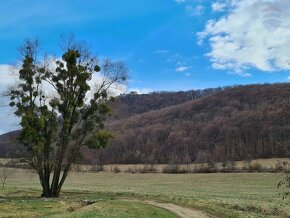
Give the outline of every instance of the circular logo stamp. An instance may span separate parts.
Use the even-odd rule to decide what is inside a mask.
[[[273,32],[274,32],[281,26],[282,22],[282,14],[283,16],[281,9],[280,9],[277,7],[268,5],[264,7],[262,11],[262,20],[263,24],[267,29],[268,31]]]

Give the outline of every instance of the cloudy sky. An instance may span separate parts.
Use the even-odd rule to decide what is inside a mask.
[[[17,63],[18,57],[17,49],[25,39],[39,37],[44,53],[60,56],[59,41],[61,35],[74,34],[79,40],[86,40],[96,54],[116,60],[122,60],[126,62],[130,70],[130,78],[126,91],[136,90],[140,93],[161,90],[185,90],[241,84],[285,82],[290,81],[289,65],[290,61],[290,2],[286,0],[171,0],[79,0],[48,1],[24,0],[10,0],[1,2],[0,12],[0,89],[1,93],[14,80],[9,73],[10,65]],[[18,128],[17,121],[13,116],[13,111],[10,107],[0,106],[0,134]]]

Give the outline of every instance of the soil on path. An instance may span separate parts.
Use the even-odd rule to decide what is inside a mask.
[[[177,205],[170,203],[163,203],[150,200],[143,201],[135,200],[130,200],[128,201],[132,201],[149,204],[154,206],[166,209],[171,212],[177,215],[182,218],[214,218],[214,216],[211,216],[202,211],[197,210],[190,208],[188,208]]]

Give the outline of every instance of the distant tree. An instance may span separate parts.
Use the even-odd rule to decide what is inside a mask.
[[[188,150],[188,147],[185,152],[184,161],[184,162],[186,165],[186,171],[189,172],[189,164],[191,164],[192,160]]]
[[[290,161],[283,161],[282,164],[281,168],[282,174],[282,178],[280,182],[279,180],[278,187],[279,188],[284,188],[283,196],[283,200],[284,199],[290,195]],[[290,145],[288,145],[284,147],[285,153],[287,153],[288,157],[290,157]]]
[[[290,190],[289,192],[290,186],[290,163],[286,161],[282,163],[282,178],[280,182],[278,184],[278,188],[284,187],[282,188],[284,188],[283,197],[284,198],[285,198],[290,195]]]
[[[210,160],[209,162],[208,160],[208,167],[212,169],[215,168],[216,168],[216,162],[214,160]]]
[[[223,170],[225,170],[228,165],[228,161],[226,160],[225,159],[222,163]]]
[[[13,169],[8,168],[6,167],[2,167],[0,170],[0,179],[2,186],[2,188],[4,188],[8,178],[14,174],[15,170]]]
[[[50,61],[38,61],[38,53],[39,44],[37,40],[30,41],[26,41],[24,45],[19,51],[23,58],[21,68],[18,72],[18,86],[10,90],[8,94],[11,100],[10,106],[17,108],[15,113],[21,120],[20,124],[22,128],[21,133],[19,138],[26,151],[26,161],[38,174],[43,191],[42,197],[58,197],[72,164],[76,162],[81,156],[81,147],[85,146],[91,149],[97,149],[105,146],[112,135],[108,132],[103,130],[105,117],[109,113],[110,109],[107,103],[110,97],[109,93],[110,89],[113,85],[121,83],[127,79],[127,71],[125,65],[120,62],[114,63],[107,60],[100,66],[98,61],[90,52],[89,48],[82,42],[77,42],[72,38],[68,38],[63,45],[64,52],[60,60]],[[91,80],[94,73],[98,73],[99,80],[96,87],[92,87],[89,82]],[[54,97],[49,95],[53,89]]]
[[[229,162],[229,168],[232,170],[236,170],[237,166],[237,162],[236,162],[232,160],[232,161]]]

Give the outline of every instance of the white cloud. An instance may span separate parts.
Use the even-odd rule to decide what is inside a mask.
[[[243,72],[250,68],[255,68],[264,71],[274,71],[290,69],[288,62],[290,59],[290,1],[286,0],[245,0],[241,1],[235,0],[229,1],[227,0],[218,2],[226,6],[228,10],[227,14],[216,20],[209,20],[205,26],[204,30],[198,34],[200,44],[208,42],[211,50],[206,54],[210,59],[212,63],[212,67],[216,69],[231,70],[238,75],[251,76]]]
[[[204,2],[201,0],[174,0],[177,4],[180,4],[184,3],[185,5],[185,9],[186,13],[190,16],[200,16],[204,14],[205,8],[202,4]]]
[[[0,134],[3,134],[10,131],[19,129],[19,118],[17,118],[14,114],[14,109],[8,106],[0,106]]]
[[[167,63],[167,66],[170,66],[170,70],[174,70],[177,72],[184,72],[192,68],[192,65],[191,65],[194,59],[196,59],[195,55],[194,57],[184,56],[177,53],[173,53],[169,51],[165,53],[161,53]],[[187,76],[191,75],[187,72],[187,73],[184,74]],[[156,54],[156,51],[155,52]]]
[[[190,5],[187,5],[185,8],[185,9],[189,16],[200,16],[204,13],[205,7],[201,5],[194,6]]]
[[[13,67],[10,65],[5,64],[1,64],[0,67],[0,89],[1,93],[3,91],[9,86],[14,84],[16,80],[15,81],[15,76],[13,74],[14,67]]]
[[[231,74],[237,75],[243,77],[250,77],[253,75],[249,73],[248,73],[243,70],[235,69],[237,70],[235,70],[231,72],[228,73]]]
[[[190,68],[186,66],[181,66],[179,67],[178,67],[175,69],[177,73],[178,72],[183,72],[188,70]]]
[[[99,88],[101,84],[104,80],[104,76],[99,73],[95,74],[93,74],[92,79],[92,80],[88,82],[88,83],[91,88],[92,89],[88,92],[86,97],[88,98],[92,98],[95,91]],[[108,94],[111,96],[116,96],[125,93],[127,88],[125,84],[117,83],[113,83],[108,90]]]
[[[14,77],[13,73],[16,68],[15,68],[10,65],[4,64],[0,64],[0,135],[10,131],[13,130],[18,129],[18,125],[19,121],[13,114],[14,110],[10,107],[6,105],[9,104],[9,99],[6,98],[2,96],[3,92],[10,86],[15,84],[16,82],[15,75]]]
[[[176,64],[178,66],[185,65],[187,63],[184,61],[177,61]]]
[[[218,2],[214,2],[211,7],[212,7],[212,11],[217,12],[221,12],[225,10],[226,4],[224,3]]]

